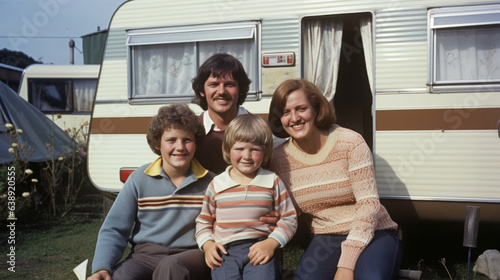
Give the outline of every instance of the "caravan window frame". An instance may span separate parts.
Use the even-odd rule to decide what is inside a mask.
[[[223,42],[227,44],[234,43],[246,52],[246,61],[241,61],[249,77],[252,81],[246,100],[260,100],[262,92],[261,79],[261,64],[260,57],[261,51],[260,46],[261,20],[191,25],[174,26],[155,28],[128,30],[126,39],[128,71],[128,99],[131,104],[159,104],[167,102],[190,102],[195,95],[191,87],[191,81],[196,75],[198,69],[203,62],[201,57],[209,52],[202,53],[204,49],[208,49],[207,45]],[[170,63],[162,57],[159,66],[165,68],[159,70],[161,77],[158,81],[162,84],[158,87],[160,94],[139,94],[138,87],[141,82],[137,76],[139,64],[147,64],[139,60],[140,52],[147,53],[148,47],[152,49],[151,53],[158,51],[164,53],[177,47],[179,51],[184,51],[184,55],[181,59],[167,67]],[[174,76],[177,72],[171,72],[171,67],[176,68],[177,64],[180,69],[174,69],[180,72],[185,68],[187,73],[180,73],[183,77],[177,81],[183,83],[179,86],[175,85],[175,91],[181,86],[181,91],[174,94],[167,94],[167,75]],[[237,53],[233,55],[238,57]],[[143,57],[147,58],[147,54]]]
[[[65,114],[79,114],[83,115],[87,114],[91,114],[92,110],[92,103],[95,97],[96,92],[97,88],[97,78],[27,78],[27,94],[28,102],[34,106],[42,112],[46,114],[56,113]],[[34,99],[38,98],[43,101],[42,97],[35,97],[35,93],[33,91],[33,84],[43,84],[48,85],[56,83],[65,84],[67,85],[66,97],[70,101],[68,101],[68,109],[49,110],[43,109],[40,105],[39,107]],[[95,83],[95,85],[92,96],[89,99],[89,110],[78,110],[79,105],[77,104],[78,100],[76,96],[75,82],[79,81],[87,81]]]
[[[453,7],[439,7],[428,9],[428,88],[429,92],[443,93],[450,92],[500,91],[500,70],[493,78],[489,79],[479,78],[448,79],[439,77],[439,46],[446,46],[445,38],[457,39],[466,37],[463,34],[460,38],[460,34],[470,31],[479,33],[479,31],[500,34],[500,4],[494,4],[490,5],[465,6]],[[479,66],[472,75],[478,76]],[[452,31],[457,31],[455,38],[453,36]],[[475,47],[480,46],[476,41]],[[444,37],[447,32],[449,37]],[[459,55],[461,50],[457,50]],[[467,62],[462,64],[469,65]],[[445,47],[441,48],[445,51]],[[468,68],[467,71],[473,68]]]

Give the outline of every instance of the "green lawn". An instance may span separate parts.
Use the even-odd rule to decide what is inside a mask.
[[[21,280],[30,279],[77,279],[72,269],[86,259],[91,263],[92,258],[94,251],[98,231],[102,223],[102,219],[95,219],[76,217],[68,217],[56,225],[49,228],[46,227],[31,229],[22,228],[16,231],[16,238],[15,251],[16,257],[15,272],[8,271],[6,267],[0,271],[0,279],[17,279]],[[9,249],[3,246],[3,252]],[[2,242],[2,246],[6,244],[6,242]],[[90,274],[90,264],[88,271]]]

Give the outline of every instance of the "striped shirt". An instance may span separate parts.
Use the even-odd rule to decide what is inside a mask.
[[[117,197],[100,230],[92,266],[93,272],[103,269],[110,271],[120,259],[128,243],[136,244],[153,243],[168,247],[192,247],[196,248],[197,244],[194,237],[195,231],[195,220],[200,212],[207,186],[215,175],[205,169],[193,158],[191,162],[189,176],[177,187],[173,184],[162,169],[162,158],[158,157],[155,162],[140,167],[130,175]]]
[[[278,241],[282,247],[291,239],[297,228],[297,215],[291,199],[283,183],[276,174],[267,170],[260,168],[257,175],[249,185],[242,185],[232,180],[229,175],[230,165],[226,171],[214,178],[207,189],[204,199],[201,213],[196,220],[196,237],[198,245],[201,249],[205,242],[211,240],[224,245],[235,241],[270,237]],[[259,221],[259,218],[275,209],[280,215],[280,219],[277,224],[277,228],[272,232],[269,228],[269,224]],[[211,217],[215,213],[217,221]]]

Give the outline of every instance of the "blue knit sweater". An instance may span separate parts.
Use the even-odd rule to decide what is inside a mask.
[[[205,192],[207,187],[215,175],[205,169],[194,159],[192,160],[190,174],[178,188],[168,179],[161,167],[162,160],[160,156],[155,162],[142,166],[132,173],[125,183],[109,212],[99,232],[97,243],[92,266],[92,274],[102,269],[110,272],[122,256],[128,242],[132,244],[153,243],[169,247],[197,247],[195,236],[195,220],[200,212]]]

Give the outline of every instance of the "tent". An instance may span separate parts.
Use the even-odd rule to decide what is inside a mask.
[[[22,98],[12,89],[2,82],[0,82],[0,163],[9,163],[15,160],[14,154],[9,151],[13,143],[17,143],[20,148],[25,142],[29,149],[34,151],[29,157],[26,155],[20,155],[21,159],[33,162],[41,162],[67,155],[72,154],[72,149],[76,147],[69,136],[56,125],[44,114],[35,107]],[[51,147],[51,151],[48,150],[47,143]]]

